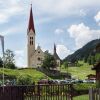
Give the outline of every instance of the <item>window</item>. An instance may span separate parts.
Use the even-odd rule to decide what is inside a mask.
[[[30,37],[30,40],[33,40],[33,37]]]
[[[38,59],[39,62],[41,60],[39,56]]]
[[[30,44],[31,46],[31,42],[30,40]]]
[[[32,44],[33,46],[33,42],[32,40]]]
[[[40,51],[37,52],[40,53]]]

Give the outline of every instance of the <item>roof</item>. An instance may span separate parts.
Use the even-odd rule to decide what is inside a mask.
[[[54,57],[57,61],[57,59],[60,60],[60,59],[56,51],[56,45],[54,43]]]
[[[29,20],[28,31],[30,31],[32,29],[35,34],[34,20],[33,19],[32,7],[31,5],[30,14]]]
[[[100,69],[100,62],[98,63],[97,64],[93,66],[92,70],[95,70]]]
[[[90,74],[86,76],[88,77],[92,76],[95,77],[97,76],[93,74]]]
[[[54,57],[57,61],[57,59],[60,60],[60,59],[57,53],[54,53]]]

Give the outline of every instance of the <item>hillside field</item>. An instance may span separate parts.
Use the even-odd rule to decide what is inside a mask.
[[[82,79],[86,79],[87,77],[86,76],[90,74],[94,74],[95,76],[95,71],[91,69],[93,66],[83,62],[84,61],[80,61],[78,62],[82,65],[79,67],[74,67],[76,66],[70,67],[68,67],[68,73],[71,73],[72,77]],[[67,72],[67,69],[64,68],[64,66],[62,66],[61,71],[63,72]]]
[[[37,83],[38,80],[47,78],[47,76],[45,74],[34,69],[24,68],[26,69],[6,69],[5,67],[4,71],[4,74],[9,76],[17,78],[21,76],[26,76],[27,75],[32,77],[33,81],[36,81]],[[68,72],[71,73],[72,77],[82,79],[86,79],[87,77],[86,76],[90,74],[95,74],[95,71],[91,70],[91,67],[93,66],[91,66],[86,63],[81,62],[79,63],[83,65],[79,67],[72,66],[74,67],[68,67]],[[67,72],[67,69],[64,68],[64,66],[62,66],[61,71],[63,72]],[[1,67],[0,69],[0,74],[2,74],[3,73],[3,69]],[[48,78],[50,78],[49,76]]]
[[[32,77],[33,81],[37,81],[41,79],[43,79],[47,76],[45,74],[34,69],[6,69],[5,67],[4,71],[4,74],[9,76],[17,78],[21,76],[26,76],[27,75]],[[0,69],[0,74],[2,74],[3,73],[3,69],[1,67]]]

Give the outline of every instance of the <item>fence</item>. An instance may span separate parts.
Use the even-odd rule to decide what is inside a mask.
[[[100,88],[94,88],[96,89],[92,88],[89,90],[89,99],[92,100],[100,100]]]
[[[64,85],[42,85],[26,86],[6,86],[5,85],[4,90],[3,92],[3,87],[0,87],[0,100],[72,100],[72,97],[71,92],[72,92],[71,88],[71,84],[68,84]]]

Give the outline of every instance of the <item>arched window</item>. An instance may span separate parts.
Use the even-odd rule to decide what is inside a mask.
[[[41,60],[39,56],[38,59],[39,62]]]
[[[40,53],[40,51],[37,52]]]
[[[31,42],[30,40],[30,44],[31,46]]]
[[[33,44],[33,39],[32,41],[32,46]]]

